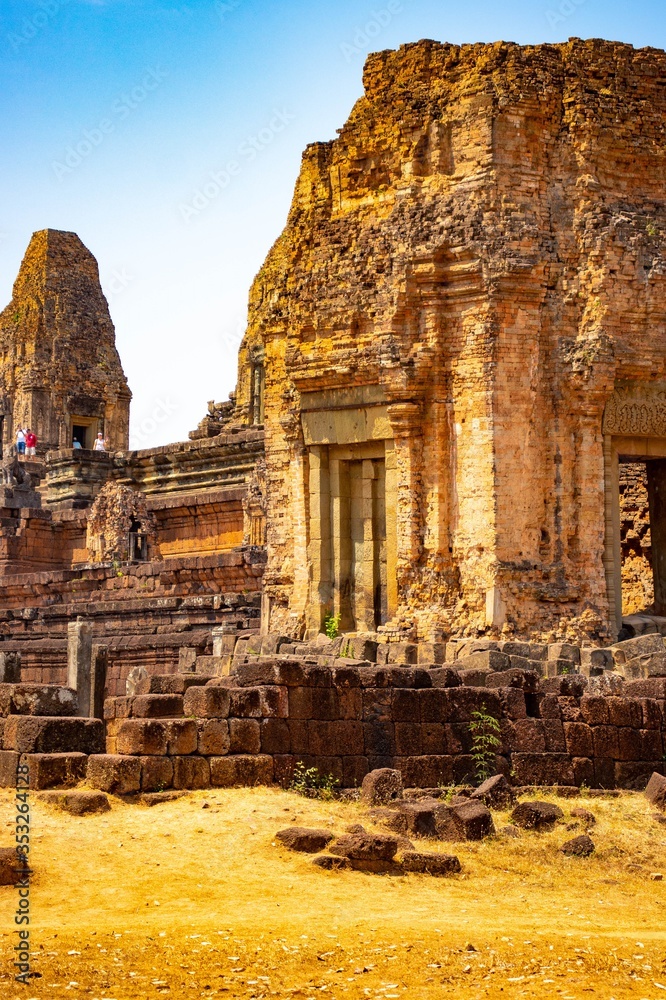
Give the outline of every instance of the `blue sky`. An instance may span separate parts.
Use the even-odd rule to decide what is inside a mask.
[[[48,227],[76,231],[97,259],[117,333],[117,342],[132,391],[132,445],[140,448],[184,438],[205,413],[207,399],[224,400],[235,385],[237,347],[243,331],[249,285],[284,224],[305,144],[334,137],[361,92],[362,65],[366,53],[426,37],[455,43],[504,39],[523,43],[556,42],[572,37],[600,37],[666,49],[666,18],[662,0],[529,0],[455,3],[408,0],[289,2],[246,0],[0,0],[0,167],[3,197],[0,206],[0,309],[10,300],[12,284],[32,231]]]

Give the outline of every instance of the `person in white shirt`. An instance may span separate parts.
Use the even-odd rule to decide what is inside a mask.
[[[26,433],[23,428],[19,428],[16,435],[16,448],[18,457],[22,457],[25,455],[26,445]]]
[[[100,431],[98,434],[93,446],[93,451],[106,451],[106,443],[102,432]]]

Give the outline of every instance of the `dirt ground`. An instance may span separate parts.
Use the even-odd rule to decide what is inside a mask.
[[[566,819],[550,833],[523,832],[517,840],[500,835],[479,843],[449,845],[419,841],[420,848],[458,854],[463,867],[462,875],[440,878],[320,871],[307,855],[291,853],[274,842],[275,831],[291,824],[329,826],[340,834],[350,823],[368,822],[362,804],[312,801],[274,788],[201,791],[151,808],[114,799],[110,813],[75,818],[32,795],[31,959],[33,976],[28,986],[15,982],[13,967],[15,887],[0,887],[1,1000],[62,997],[111,998],[193,997],[382,998],[538,998],[666,1000],[666,882],[652,877],[666,871],[666,826],[656,821],[641,794],[626,793],[619,798],[560,799]],[[564,829],[576,804],[594,811],[596,853],[588,859],[568,859],[558,851],[562,842],[575,834]],[[14,835],[13,792],[0,791],[0,846],[11,846]],[[508,822],[508,813],[494,813],[498,830]]]

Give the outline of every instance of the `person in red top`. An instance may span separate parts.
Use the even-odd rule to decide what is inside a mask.
[[[25,439],[26,447],[26,457],[35,457],[36,451],[37,437],[28,427]]]

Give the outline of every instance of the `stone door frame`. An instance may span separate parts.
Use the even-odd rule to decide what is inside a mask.
[[[638,461],[646,461],[666,458],[666,383],[619,382],[606,406],[603,422],[604,478],[604,512],[605,530],[604,563],[611,632],[615,635],[620,631],[622,620],[622,594],[619,477],[620,458]]]

